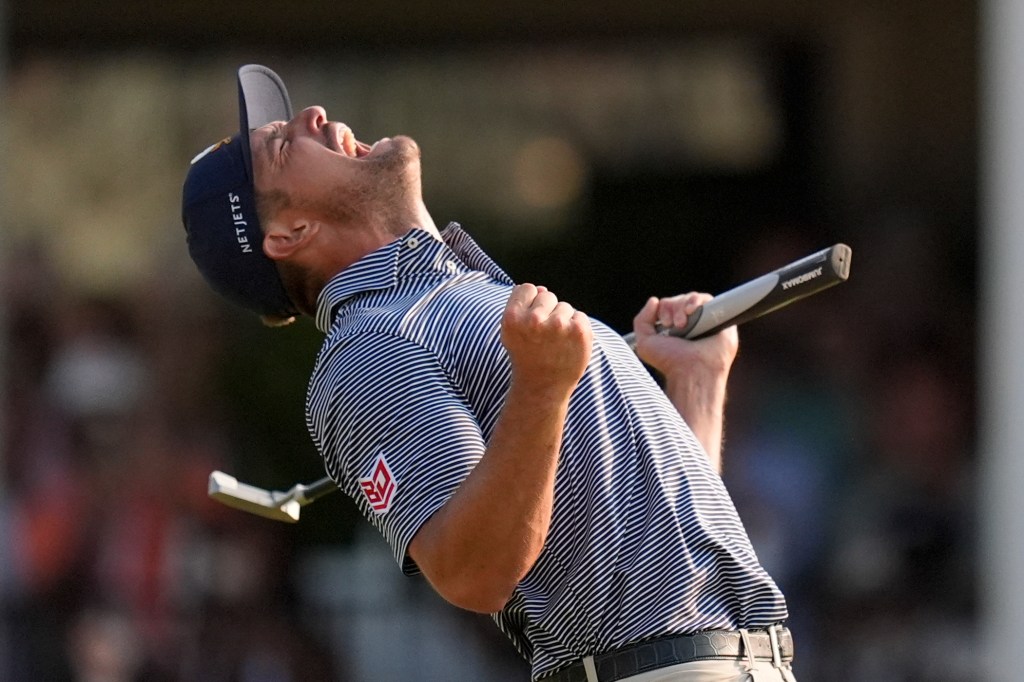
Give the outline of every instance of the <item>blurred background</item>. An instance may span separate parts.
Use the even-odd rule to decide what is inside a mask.
[[[294,527],[250,516],[208,501],[205,478],[218,467],[256,485],[282,490],[324,475],[303,423],[304,388],[321,338],[309,320],[273,331],[209,293],[187,258],[178,202],[188,162],[199,151],[237,129],[234,71],[242,63],[263,62],[283,75],[296,109],[319,103],[366,141],[405,132],[421,143],[426,202],[437,224],[457,220],[518,280],[535,281],[625,333],[647,295],[722,290],[839,241],[854,248],[850,282],[746,326],[732,378],[724,476],[762,561],[789,597],[801,681],[949,682],[979,679],[985,613],[980,596],[979,324],[982,3],[966,0],[823,0],[583,2],[283,2],[4,0],[2,21],[3,238],[0,242],[3,410],[0,427],[0,679],[85,681],[528,680],[528,669],[487,618],[449,608],[419,579],[403,578],[384,545],[340,494],[317,501]]]

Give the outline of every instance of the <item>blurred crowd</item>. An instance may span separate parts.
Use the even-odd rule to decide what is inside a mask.
[[[802,679],[859,682],[966,682],[977,679],[976,542],[974,329],[971,310],[972,254],[941,226],[900,217],[854,236],[851,282],[775,314],[776,319],[746,326],[731,393],[732,401],[727,414],[726,479],[761,559],[786,592],[799,645],[797,670]],[[769,240],[753,256],[762,258],[774,252]]]
[[[213,468],[229,469],[234,447],[215,384],[224,345],[215,311],[173,293],[175,288],[153,282],[121,297],[82,296],[65,286],[42,249],[25,246],[12,253],[2,269],[6,325],[3,495],[0,507],[0,680],[126,682],[133,680],[259,680],[332,679],[332,660],[297,625],[291,586],[287,529],[214,504],[206,498],[207,477]]]
[[[43,249],[22,244],[0,268],[5,321],[3,441],[0,513],[0,679],[98,682],[360,680],[374,665],[356,662],[384,651],[399,660],[404,652],[471,648],[480,655],[474,679],[528,679],[527,667],[509,667],[510,650],[485,617],[457,621],[457,642],[432,640],[453,631],[422,626],[440,617],[435,599],[399,595],[405,606],[372,610],[378,650],[351,634],[352,623],[368,622],[366,608],[329,597],[337,590],[372,592],[376,580],[403,580],[394,565],[361,572],[356,585],[331,585],[332,570],[310,571],[309,557],[359,555],[359,520],[340,513],[314,541],[296,542],[297,529],[219,506],[206,498],[206,479],[212,469],[243,470],[251,445],[241,434],[224,384],[233,385],[238,401],[267,393],[259,382],[284,382],[301,397],[306,377],[299,373],[225,381],[241,340],[229,331],[242,326],[211,300],[153,280],[118,296],[83,296],[64,284]],[[796,671],[801,680],[843,682],[952,682],[970,679],[975,621],[974,382],[969,255],[921,221],[904,220],[852,235],[854,272],[848,284],[746,326],[731,388],[725,451],[726,481],[762,560],[788,595],[797,645]],[[766,272],[819,246],[811,234],[752,243],[736,267],[747,272]],[[452,679],[474,678],[458,671],[465,659],[455,655],[447,660]],[[292,405],[288,420],[301,419],[301,405]]]

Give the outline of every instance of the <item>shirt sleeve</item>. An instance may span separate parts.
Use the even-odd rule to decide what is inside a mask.
[[[404,572],[411,575],[420,572],[406,552],[419,527],[452,496],[485,452],[485,442],[473,413],[434,353],[410,341],[387,334],[364,333],[350,339],[342,339],[327,348],[317,364],[311,380],[306,412],[310,432],[324,459],[326,469],[342,490],[352,497],[368,521],[382,533]]]

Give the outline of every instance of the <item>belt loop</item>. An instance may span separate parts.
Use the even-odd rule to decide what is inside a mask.
[[[749,639],[749,631],[745,628],[739,630],[740,635],[743,647],[747,660],[747,672],[753,673],[756,667],[754,652]]]
[[[778,634],[778,624],[773,624],[768,627],[769,640],[771,645],[772,661],[773,667],[777,669],[782,668],[781,649]]]
[[[584,656],[582,661],[586,674],[587,682],[599,682],[593,656]]]

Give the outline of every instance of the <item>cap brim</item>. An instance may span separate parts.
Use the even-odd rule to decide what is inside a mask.
[[[283,82],[275,72],[265,66],[254,64],[250,64],[241,67],[238,71],[239,112],[240,116],[240,135],[243,155],[250,181],[252,181],[252,161],[249,140],[249,132],[274,121],[288,121],[293,117],[292,108],[287,90]]]

